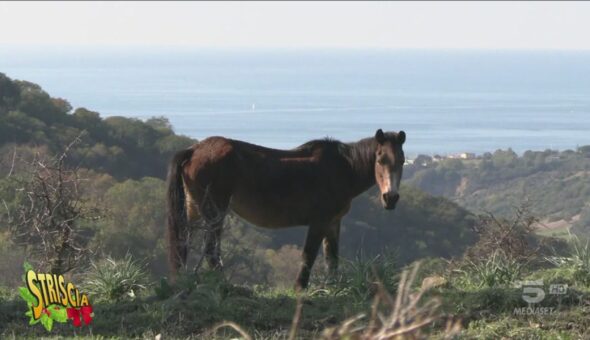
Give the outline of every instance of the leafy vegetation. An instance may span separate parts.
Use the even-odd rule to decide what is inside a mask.
[[[521,276],[522,264],[515,259],[507,257],[501,250],[493,252],[492,257],[475,262],[471,260],[467,260],[462,269],[457,271],[460,275],[458,281],[463,288],[467,289],[491,288],[493,287],[510,286]]]
[[[569,246],[569,252],[564,256],[552,256],[547,258],[548,262],[554,265],[558,268],[571,274],[574,281],[579,284],[587,286],[590,286],[590,240],[586,239],[582,240],[578,237],[573,236],[568,240]]]
[[[148,275],[143,266],[133,259],[129,253],[123,259],[117,260],[108,257],[97,262],[92,262],[90,269],[84,272],[84,284],[83,288],[86,293],[91,295],[95,301],[99,301],[104,300],[118,302],[125,298],[129,298],[133,299],[139,291],[146,289],[148,279]]]
[[[96,112],[81,108],[74,110],[65,99],[51,97],[37,85],[26,81],[12,80],[0,72],[0,145],[11,143],[16,144],[45,145],[51,153],[57,154],[84,131],[81,145],[71,157],[70,164],[80,164],[84,167],[108,173],[117,178],[140,178],[146,176],[165,177],[168,161],[173,153],[192,144],[194,140],[188,137],[175,135],[167,119],[162,117],[153,118],[144,122],[136,119],[115,116],[104,119]]]
[[[520,156],[511,150],[498,150],[493,153],[487,153],[476,159],[446,159],[436,162],[430,157],[423,155],[404,172],[408,183],[432,194],[447,197],[474,212],[491,212],[499,216],[509,215],[513,206],[518,206],[525,201],[530,202],[533,214],[540,217],[539,230],[552,229],[551,223],[561,220],[563,225],[572,226],[575,233],[588,234],[590,227],[590,159],[589,146],[583,146],[575,150],[556,151],[552,150],[538,151],[527,151]]]

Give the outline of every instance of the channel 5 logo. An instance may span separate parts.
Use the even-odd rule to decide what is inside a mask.
[[[542,302],[546,296],[545,288],[543,280],[538,280],[534,281],[524,281],[519,284],[522,286],[522,299],[526,302],[530,304],[534,304]],[[550,284],[549,287],[549,294],[554,295],[563,295],[567,293],[568,288],[568,284]]]

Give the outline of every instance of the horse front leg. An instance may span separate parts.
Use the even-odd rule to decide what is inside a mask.
[[[308,285],[309,281],[310,274],[318,252],[322,239],[324,236],[324,228],[317,225],[311,225],[308,229],[307,235],[302,256],[302,261],[299,273],[298,274],[296,282],[296,289],[306,289]]]
[[[341,220],[337,219],[330,224],[326,231],[323,241],[323,248],[324,256],[327,267],[328,272],[331,277],[335,277],[337,273],[339,256],[339,242],[340,226]]]

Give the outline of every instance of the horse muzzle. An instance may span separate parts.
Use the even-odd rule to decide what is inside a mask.
[[[384,208],[388,210],[392,210],[395,209],[396,205],[399,200],[400,196],[398,193],[385,193],[383,194],[382,195],[382,201]]]

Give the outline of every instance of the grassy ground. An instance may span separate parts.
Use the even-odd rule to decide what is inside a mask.
[[[541,236],[550,237],[560,238],[564,239],[568,239],[571,235],[569,226],[564,226],[564,227],[549,229],[545,229],[541,228],[537,230],[536,234]]]
[[[2,338],[72,337],[77,336],[108,338],[153,338],[160,333],[165,338],[232,338],[240,336],[229,327],[220,329],[214,334],[210,332],[214,326],[224,321],[232,321],[255,339],[283,339],[288,337],[297,304],[297,294],[292,290],[278,290],[267,287],[243,287],[230,284],[213,274],[187,289],[169,289],[164,286],[152,287],[132,301],[126,299],[120,302],[106,301],[94,301],[94,318],[92,326],[75,330],[70,323],[56,324],[50,334],[40,325],[29,326],[25,315],[26,305],[13,290],[2,290],[0,294],[0,333]],[[438,287],[429,290],[423,299],[440,298],[443,318],[429,326],[425,333],[432,338],[444,338],[444,320],[450,318],[461,321],[463,330],[453,338],[460,339],[582,339],[590,337],[590,292],[583,286],[578,287],[573,276],[566,271],[556,268],[540,270],[522,276],[524,280],[543,280],[548,293],[550,283],[569,283],[568,292],[563,295],[547,295],[544,300],[535,306],[553,308],[552,314],[515,315],[514,308],[527,307],[527,303],[522,299],[523,289],[508,286],[486,287],[469,286],[462,281],[445,278],[438,283]],[[370,314],[374,286],[355,281],[350,277],[328,284],[315,283],[304,295],[302,301],[302,313],[297,329],[299,338],[320,338],[325,329],[339,325],[345,320],[360,313]],[[434,265],[423,266],[412,286],[417,290],[424,277],[442,274],[440,262],[433,261]],[[390,290],[395,290],[397,280],[388,282]],[[363,325],[363,319],[357,323]]]
[[[94,303],[94,319],[91,327],[87,327],[79,331],[77,335],[98,335],[106,337],[147,337],[159,334],[172,337],[203,336],[215,325],[226,320],[235,322],[251,334],[269,338],[285,336],[289,330],[295,311],[297,300],[295,292],[291,290],[277,291],[270,289],[249,289],[220,282],[216,285],[201,285],[185,296],[177,294],[164,299],[159,298],[154,295],[120,303],[108,302]],[[321,290],[314,290],[303,301],[303,314],[300,325],[300,336],[305,337],[315,337],[318,331],[363,310],[368,305],[363,302],[351,301],[349,296],[334,294]],[[17,295],[1,301],[0,308],[0,330],[3,336],[28,336],[35,337],[49,334],[41,325],[29,326],[25,317],[26,305]],[[70,324],[57,324],[50,334],[74,335],[73,328]],[[217,332],[221,336],[228,337],[233,334],[229,329]]]

